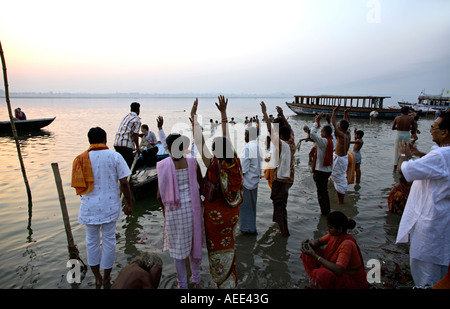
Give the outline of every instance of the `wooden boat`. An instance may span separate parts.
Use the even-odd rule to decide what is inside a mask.
[[[146,197],[150,195],[152,191],[152,189],[157,187],[157,173],[156,166],[152,166],[150,167],[145,167],[138,170],[130,177],[130,186],[131,194],[134,201],[139,200]]]
[[[149,196],[154,193],[156,197],[157,179],[158,181],[156,166],[145,166],[145,165],[137,169],[135,173],[131,175],[129,183],[130,183],[130,187],[131,193],[133,200],[139,200]],[[169,155],[160,142],[158,142],[157,146],[159,150],[156,156],[157,161],[159,161],[169,156]]]
[[[38,119],[20,120],[14,119],[14,123],[17,131],[20,132],[36,131],[52,123],[56,117],[52,117],[54,118],[42,118]],[[10,133],[12,132],[11,123],[9,120],[7,121],[0,121],[0,132],[5,133]]]
[[[341,105],[336,114],[338,116],[343,116],[345,108],[351,108],[348,114],[350,117],[359,118],[364,118],[369,119],[372,112],[378,113],[377,119],[393,119],[400,114],[400,109],[392,108],[383,108],[383,100],[390,97],[386,96],[350,96],[328,95],[319,95],[315,96],[311,95],[296,95],[292,103],[286,101],[286,105],[297,114],[302,115],[312,115],[323,112],[326,113],[331,113],[336,106]]]

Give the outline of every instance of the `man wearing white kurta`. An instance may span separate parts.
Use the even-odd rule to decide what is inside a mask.
[[[109,284],[111,270],[114,263],[116,244],[116,221],[121,217],[122,205],[120,197],[120,189],[122,189],[127,203],[126,214],[131,213],[132,205],[129,186],[127,178],[131,173],[126,162],[122,156],[117,152],[107,149],[106,144],[106,132],[102,129],[97,127],[90,130],[88,135],[91,146],[88,153],[93,176],[93,189],[86,193],[81,195],[81,204],[78,218],[79,224],[85,224],[86,228],[86,241],[88,265],[90,266],[95,276],[97,285],[104,284]],[[93,145],[103,145],[100,150],[92,149]],[[100,276],[100,268],[104,269],[104,276]]]
[[[245,233],[253,234],[257,233],[256,224],[256,210],[258,186],[261,174],[261,163],[262,159],[261,155],[261,151],[256,140],[257,136],[257,129],[254,127],[248,127],[245,131],[245,138],[246,144],[242,154],[240,155],[242,168],[244,192],[243,197],[243,202],[240,206],[239,226],[241,231]]]
[[[441,115],[433,124],[430,131],[434,141],[439,146],[433,146],[431,151],[426,155],[416,151],[412,152],[422,158],[412,161],[405,161],[412,156],[408,143],[401,144],[398,149],[401,155],[398,164],[399,170],[409,182],[413,182],[400,224],[396,242],[401,243],[410,241],[410,266],[415,285],[419,286],[434,285],[447,273],[450,260],[450,112]]]

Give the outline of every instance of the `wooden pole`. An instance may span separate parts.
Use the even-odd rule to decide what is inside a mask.
[[[65,229],[67,238],[69,255],[71,259],[76,259],[80,260],[85,268],[86,266],[79,256],[79,252],[77,246],[75,245],[71,229],[69,217],[66,205],[64,193],[60,174],[59,172],[58,163],[53,163],[51,164],[53,171],[60,202],[63,219]]]
[[[28,203],[29,213],[31,216],[32,201],[32,197],[30,188],[27,177],[26,172],[22,158],[20,146],[15,125],[9,98],[9,92],[7,74],[6,63],[2,47],[0,40],[0,53],[2,64],[5,90],[5,94],[7,106],[13,134],[15,141],[22,172],[27,192],[28,198]]]

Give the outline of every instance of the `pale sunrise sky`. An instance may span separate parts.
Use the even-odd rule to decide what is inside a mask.
[[[408,95],[415,98],[424,89],[431,94],[450,89],[450,0],[327,0],[263,1],[243,0],[235,1],[157,0],[100,1],[0,0],[0,38],[6,59],[10,92],[49,92],[104,93],[127,92],[156,93],[247,93],[268,94],[272,93],[313,94]]]

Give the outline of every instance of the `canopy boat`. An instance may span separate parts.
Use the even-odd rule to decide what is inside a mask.
[[[338,116],[343,116],[344,110],[351,107],[348,113],[350,117],[370,119],[371,114],[377,114],[377,119],[393,119],[400,114],[400,109],[392,108],[383,108],[383,101],[389,96],[378,97],[380,96],[351,96],[329,95],[295,95],[293,103],[287,102],[285,103],[291,110],[300,115],[312,115],[323,112],[326,113],[332,113],[333,109],[339,105],[341,107],[336,114]]]
[[[444,111],[450,108],[450,97],[443,97],[444,89],[440,95],[433,95],[425,94],[423,90],[418,98],[418,102],[414,103],[399,101],[398,104],[400,107],[407,106],[411,108],[418,113],[424,113],[429,112],[433,113],[437,111]]]
[[[17,131],[20,132],[35,131],[47,126],[53,122],[56,117],[52,117],[54,118],[44,118],[36,119],[22,120],[14,119],[14,123]],[[0,132],[3,133],[8,133],[12,132],[11,123],[9,120],[7,121],[0,121]]]

